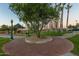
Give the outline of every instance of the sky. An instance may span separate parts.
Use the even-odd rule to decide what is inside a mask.
[[[9,25],[10,25],[11,19],[13,20],[14,24],[21,23],[19,24],[23,25],[23,23],[19,21],[18,17],[16,17],[18,16],[14,14],[9,8],[9,4],[6,3],[2,4],[4,3],[0,3],[0,26],[4,24]]]
[[[20,23],[21,25],[25,25],[21,22],[20,22],[17,16],[17,15],[14,14],[9,8],[9,4],[5,3],[0,3],[0,26],[4,24],[9,25],[10,25],[11,18],[14,22],[14,24]],[[69,23],[70,24],[75,25],[76,23],[76,19],[79,23],[79,4],[75,3],[74,4],[73,2],[72,7],[70,10]],[[63,20],[64,24],[63,22],[64,28],[66,24],[66,18],[67,20],[66,14],[67,16],[67,11],[68,10],[64,9],[64,19],[63,17],[64,22]]]

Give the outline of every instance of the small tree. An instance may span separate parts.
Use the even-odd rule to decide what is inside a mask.
[[[32,31],[34,33],[39,37],[40,37],[40,33],[43,29],[43,27],[49,23],[52,19],[54,19],[58,12],[56,12],[55,8],[52,7],[51,4],[46,4],[48,3],[44,4],[46,3],[37,3],[39,4],[33,3],[31,3],[27,4],[29,3],[23,4],[25,3],[21,4],[23,3],[20,3],[16,4],[10,4],[10,9],[17,15],[20,20],[21,21],[22,21],[27,25],[28,29]]]
[[[4,31],[8,30],[8,25],[3,25],[2,24],[1,29]]]
[[[9,26],[4,24],[3,24],[0,29],[0,31],[7,31],[9,35]]]

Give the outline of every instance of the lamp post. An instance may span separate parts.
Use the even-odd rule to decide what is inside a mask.
[[[13,39],[13,20],[11,20],[11,39]]]

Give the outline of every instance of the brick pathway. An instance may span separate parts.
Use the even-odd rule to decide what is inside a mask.
[[[59,37],[54,37],[53,40],[47,43],[39,44],[32,44],[26,43],[24,39],[20,39],[14,40],[4,45],[3,49],[5,53],[6,53],[12,56],[53,56],[62,55],[72,50],[73,49],[73,45],[69,40]]]

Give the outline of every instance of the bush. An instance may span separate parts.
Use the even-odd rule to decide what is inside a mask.
[[[4,31],[0,31],[0,34],[6,34],[8,32]]]
[[[79,31],[79,29],[74,29],[76,28],[72,29],[72,31]]]

